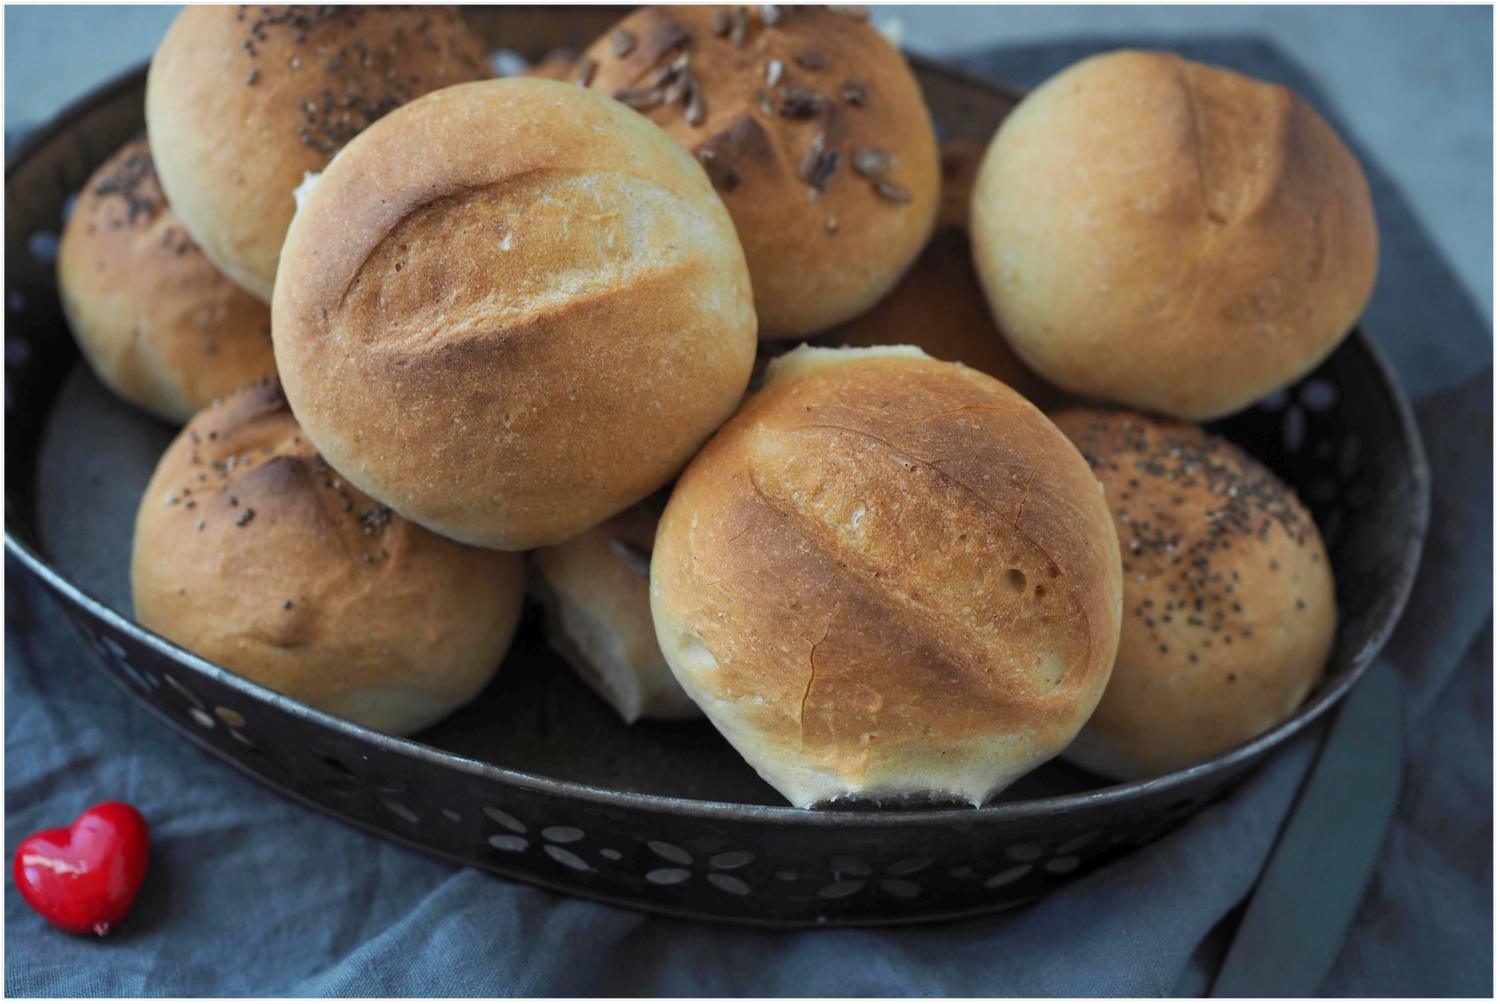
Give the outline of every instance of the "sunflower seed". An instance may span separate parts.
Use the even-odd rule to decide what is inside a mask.
[[[760,5],[759,10],[761,19],[764,25],[768,27],[775,25],[781,18],[781,11],[779,7],[775,5]]]
[[[805,182],[810,182],[818,162],[825,150],[826,134],[820,130],[813,138],[804,154],[799,166],[799,177]]]
[[[852,166],[856,173],[871,179],[878,179],[888,172],[892,164],[893,158],[888,152],[875,148],[855,148],[852,153]]]
[[[698,157],[715,188],[725,192],[732,192],[739,186],[741,179],[739,173],[733,166],[722,159],[712,150],[705,147],[696,151]]]
[[[804,155],[800,168],[801,177],[812,189],[819,193],[826,191],[828,184],[841,162],[841,154],[836,150],[825,150],[825,135],[820,132]]]
[[[767,63],[766,70],[766,81],[768,86],[773,87],[777,86],[783,76],[784,68],[784,63],[779,59],[772,59]]]
[[[759,108],[763,115],[768,118],[773,118],[775,114],[774,108],[768,94],[763,90],[758,89],[756,93],[756,97]]]
[[[706,118],[706,112],[701,90],[696,80],[690,80],[687,87],[685,115],[687,122],[694,127],[702,125]]]
[[[671,80],[663,92],[663,103],[670,105],[675,104],[684,98],[692,80],[687,73],[677,73],[671,77]]]
[[[623,58],[627,56],[635,49],[637,42],[636,36],[629,30],[622,28],[616,28],[611,34],[610,40],[614,55],[618,58]]]
[[[742,48],[745,43],[748,26],[746,9],[742,7],[737,7],[732,17],[732,22],[729,34],[729,41],[736,48]]]
[[[647,82],[647,88],[658,88],[679,74],[671,64],[663,64],[655,69]],[[672,99],[668,98],[668,103]]]
[[[856,78],[852,78],[845,81],[840,88],[840,96],[846,103],[856,106],[863,106],[868,98],[868,90],[863,80]]]
[[[793,118],[809,118],[820,112],[826,101],[824,96],[813,90],[800,85],[793,84],[783,88],[781,93],[779,111],[782,116]]]
[[[873,186],[877,195],[889,201],[900,203],[908,203],[911,198],[910,192],[903,186],[898,183],[883,178],[876,181]]]
[[[794,55],[795,61],[805,69],[812,71],[824,69],[828,64],[828,58],[821,52],[814,50],[801,50]]]
[[[580,86],[588,87],[597,68],[597,62],[591,58],[585,57],[578,62],[573,81]]]
[[[662,103],[663,97],[661,91],[642,88],[625,88],[615,92],[613,97],[617,100],[638,111],[648,110],[656,107]]]
[[[710,27],[713,34],[718,37],[723,37],[729,33],[731,26],[731,20],[729,14],[721,8],[715,8],[712,12],[710,18]]]

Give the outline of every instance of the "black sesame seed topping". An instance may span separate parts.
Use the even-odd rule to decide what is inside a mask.
[[[1238,560],[1223,553],[1237,550],[1236,540],[1265,539],[1276,529],[1301,545],[1315,532],[1310,518],[1291,492],[1274,475],[1226,441],[1188,426],[1115,416],[1094,421],[1078,434],[1077,445],[1096,471],[1117,473],[1116,479],[1105,476],[1126,566],[1134,555],[1158,581],[1155,588],[1169,596],[1164,609],[1193,611],[1176,622],[1204,633],[1196,647],[1209,647],[1214,637],[1226,645],[1254,637],[1254,629],[1245,625],[1246,605],[1236,594],[1240,570],[1225,565]],[[1149,632],[1173,620],[1171,613],[1152,615],[1153,599],[1144,597],[1132,612]],[[1206,495],[1211,500],[1199,517],[1179,511],[1180,507],[1196,505]],[[1279,561],[1269,561],[1271,572],[1280,571]]]
[[[362,513],[359,520],[365,534],[372,534],[382,527],[389,523],[392,516],[392,510],[388,507],[382,505]]]
[[[113,196],[121,198],[126,206],[125,222],[133,225],[138,217],[152,218],[163,205],[152,158],[145,145],[141,144],[111,167],[110,171],[94,185],[93,194],[102,198]]]

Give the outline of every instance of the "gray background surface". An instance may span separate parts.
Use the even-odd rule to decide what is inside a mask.
[[[990,46],[1111,37],[1159,37],[1164,41],[1254,35],[1272,42],[1316,75],[1357,141],[1378,159],[1404,191],[1487,320],[1492,320],[1492,11],[1487,7],[1275,7],[1217,6],[1135,7],[894,5],[875,10],[876,22],[898,21],[903,45],[914,51],[937,56]],[[6,7],[5,115],[8,128],[39,122],[104,80],[148,58],[178,8],[174,6],[115,6],[107,7]]]

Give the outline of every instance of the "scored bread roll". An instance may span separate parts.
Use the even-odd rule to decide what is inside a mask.
[[[350,138],[391,110],[431,90],[490,76],[484,47],[453,9],[382,6],[188,6],[177,15],[152,60],[147,81],[146,118],[163,185],[173,206],[204,251],[234,282],[269,303],[282,243],[295,210],[293,193],[308,172],[319,172]]]
[[[240,390],[197,415],[163,454],[142,500],[135,528],[131,573],[136,616],[143,625],[210,661],[305,703],[387,733],[408,734],[426,727],[475,697],[497,670],[517,627],[523,587],[521,559],[515,555],[467,547],[423,530],[351,487],[319,457],[296,423],[273,377]]]
[[[657,533],[651,571],[652,608],[659,644],[678,681],[746,761],[793,804],[804,807],[844,798],[958,797],[976,805],[1067,746],[1094,708],[1114,660],[1120,617],[1120,565],[1114,528],[1097,481],[1077,451],[1043,415],[1010,388],[972,369],[931,359],[914,348],[816,349],[803,347],[773,362],[769,381],[695,458],[675,487]]]
[[[669,480],[734,409],[748,381],[757,343],[749,280],[732,224],[700,168],[659,129],[618,103],[571,84],[520,77],[449,87],[396,110],[352,141],[311,189],[288,234],[273,309],[275,349],[287,396],[312,441],[345,477],[407,517],[453,539],[511,551],[559,543],[643,498]]]
[[[962,363],[997,378],[1040,407],[1048,407],[1058,392],[1020,360],[994,323],[974,269],[967,228],[970,191],[982,149],[974,144],[955,142],[942,147],[943,181],[942,204],[937,231],[900,283],[873,308],[838,331],[835,341],[844,346],[865,347],[913,344],[935,358]]]
[[[1333,578],[1318,528],[1289,488],[1235,445],[1190,425],[1121,412],[1073,409],[1055,416],[1058,426],[1077,444],[1102,482],[1117,524],[1124,570],[1124,618],[1115,669],[1096,712],[1064,756],[1096,772],[1122,779],[1152,777],[1201,763],[1280,724],[1302,703],[1324,667],[1333,642],[1337,618]]]
[[[63,230],[58,256],[58,288],[64,312],[86,361],[102,382],[123,399],[169,422],[182,423],[215,399],[274,370],[269,308],[226,279],[202,253],[164,199],[145,138],[133,139],[97,169],[84,186]]]
[[[649,564],[659,512],[644,502],[561,544],[533,552],[542,601],[547,610],[549,643],[561,653],[581,678],[629,724],[643,718],[682,719],[701,717],[701,712],[676,681],[657,644],[650,609]]]
[[[1286,88],[1164,53],[1121,51],[1083,60],[1029,94],[1000,126],[981,166],[975,190],[972,230],[978,271],[997,321],[1019,353],[1035,370],[1064,389],[1182,418],[1201,420],[1227,415],[1312,369],[1348,334],[1372,293],[1378,240],[1369,187],[1358,163],[1328,123]]]
[[[762,338],[804,337],[822,332],[861,313],[889,291],[920,251],[932,229],[938,197],[938,158],[933,126],[915,77],[898,51],[864,20],[819,7],[661,6],[636,10],[587,50],[577,69],[590,87],[638,109],[701,159],[733,218],[749,264]]]

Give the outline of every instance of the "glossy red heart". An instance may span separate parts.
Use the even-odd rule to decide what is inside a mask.
[[[28,837],[18,848],[13,863],[13,877],[25,901],[45,919],[66,931],[104,935],[127,914],[143,882],[148,864],[149,836],[146,821],[135,808],[120,802],[107,802],[89,809],[77,818],[70,827],[45,830]]]

